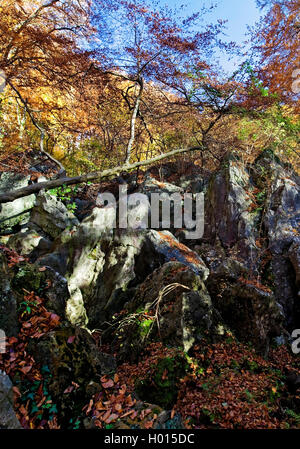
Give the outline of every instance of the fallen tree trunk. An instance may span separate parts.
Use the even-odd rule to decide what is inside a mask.
[[[204,149],[202,146],[197,146],[188,148],[178,149],[160,155],[148,160],[115,167],[112,169],[108,169],[101,172],[94,172],[75,177],[64,177],[44,182],[33,184],[16,190],[11,192],[0,194],[0,204],[14,201],[16,199],[40,192],[42,190],[47,190],[59,187],[63,185],[73,185],[83,183],[90,181],[100,180],[117,175],[122,172],[128,172],[142,166],[151,165],[164,159],[183,153],[195,151]]]

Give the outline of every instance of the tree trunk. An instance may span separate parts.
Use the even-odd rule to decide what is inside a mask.
[[[0,203],[7,203],[19,198],[27,196],[32,194],[36,194],[42,190],[47,190],[59,187],[63,185],[73,185],[97,180],[99,181],[106,178],[114,176],[118,176],[119,173],[131,171],[139,167],[150,165],[167,158],[180,154],[193,151],[202,150],[202,146],[195,146],[197,147],[192,147],[174,150],[144,161],[140,161],[132,164],[127,164],[109,169],[102,172],[95,172],[75,177],[65,177],[35,184],[10,192],[4,193],[0,195]]]

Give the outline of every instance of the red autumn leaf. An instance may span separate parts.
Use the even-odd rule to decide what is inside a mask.
[[[10,337],[12,338],[9,338],[9,344],[11,344],[11,345],[18,342],[18,339],[14,337]]]
[[[65,394],[70,393],[74,390],[74,387],[72,386],[70,386],[66,388],[63,393]]]
[[[54,313],[53,314],[52,312],[50,317],[52,322],[57,323],[59,323],[60,319],[60,317]]]
[[[93,403],[93,399],[91,399],[89,403],[88,410],[87,408],[86,414],[89,414],[92,409]]]
[[[115,385],[114,384],[113,380],[110,379],[106,382],[102,382],[103,389],[104,388],[111,388]]]
[[[105,414],[102,416],[102,419],[105,423],[106,421],[109,417],[111,414],[111,410],[107,410]]]
[[[116,420],[116,418],[117,420],[119,416],[116,414],[112,414],[105,420],[104,420],[106,424],[112,423],[111,422]]]
[[[21,394],[18,388],[19,387],[13,386],[12,391],[13,389],[13,392],[18,396],[16,397],[21,397]]]
[[[31,371],[32,367],[33,366],[25,366],[20,369],[24,374],[27,374]]]

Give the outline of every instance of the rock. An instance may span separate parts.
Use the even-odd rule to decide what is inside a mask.
[[[272,153],[266,152],[257,160],[256,164],[257,170],[261,170],[264,174],[264,178],[269,180],[270,186],[267,193],[266,204],[266,212],[264,220],[264,227],[267,233],[270,251],[272,255],[271,267],[270,267],[274,281],[275,295],[276,299],[282,306],[285,316],[285,324],[289,330],[294,329],[300,322],[300,314],[299,299],[296,284],[297,272],[299,272],[299,267],[298,248],[300,244],[300,178],[294,174],[291,170],[288,170],[273,157]]]
[[[50,267],[46,267],[46,269],[43,273],[43,277],[47,285],[46,289],[44,291],[43,296],[45,299],[45,305],[48,311],[55,313],[61,317],[65,319],[66,312],[66,308],[68,301],[70,297],[67,280],[57,272]]]
[[[102,252],[104,253],[103,266],[97,280],[96,286],[87,304],[87,312],[90,319],[90,325],[97,327],[104,321],[108,319],[116,312],[121,310],[132,293],[129,287],[134,287],[144,280],[155,268],[170,260],[177,260],[189,267],[204,278],[207,276],[208,272],[201,258],[177,241],[173,235],[167,232],[161,233],[151,230],[144,233],[128,233],[115,234],[114,239],[102,243]]]
[[[299,288],[300,290],[300,239],[299,242],[295,241],[290,247],[288,252],[289,258],[294,268],[294,269],[296,276],[296,284]],[[299,297],[299,293],[298,291],[298,295]]]
[[[39,266],[25,262],[23,262],[17,266],[16,271],[12,279],[11,284],[14,291],[20,295],[22,298],[24,294],[24,288],[29,292],[33,291],[39,294],[46,286],[45,278],[44,273],[39,271]]]
[[[96,346],[94,341],[90,334],[84,329],[71,326],[62,326],[40,338],[37,342],[29,342],[28,347],[28,352],[32,355],[36,362],[47,368],[50,374],[49,390],[54,400],[58,405],[62,422],[66,425],[69,423],[70,418],[74,418],[75,410],[80,413],[83,407],[90,399],[89,395],[92,390],[92,385],[99,384],[100,377],[105,374],[113,374],[117,368],[113,357],[106,354],[101,353]],[[76,388],[72,388],[68,394],[66,390],[73,385],[72,382],[75,382]]]
[[[203,191],[207,188],[207,180],[200,174],[199,174],[191,176],[189,175],[184,175],[182,176],[177,184],[185,191],[189,191],[193,193],[199,193]]]
[[[119,360],[136,359],[145,345],[152,341],[161,341],[167,345],[175,347],[183,347],[187,353],[195,343],[200,342],[203,337],[209,335],[213,338],[221,333],[222,319],[213,307],[209,296],[201,278],[191,269],[179,262],[168,262],[153,272],[136,290],[134,297],[123,306],[127,314],[117,319],[119,323],[113,323],[113,333],[108,339],[114,339],[114,343],[121,346],[118,352]],[[157,311],[157,322],[154,317]],[[107,334],[110,335],[110,329]]]
[[[4,331],[7,337],[16,336],[18,331],[17,306],[17,299],[11,287],[11,275],[8,268],[5,256],[0,252],[0,330]]]
[[[214,303],[214,286],[217,282],[234,284],[240,276],[250,280],[263,279],[274,292],[274,299],[279,305],[279,309],[284,313],[285,325],[290,330],[298,326],[300,318],[300,311],[296,283],[298,261],[296,253],[299,242],[300,202],[300,185],[298,177],[282,165],[272,152],[265,150],[251,166],[247,167],[233,154],[227,155],[223,162],[221,169],[212,176],[207,192],[205,206],[206,216],[205,234],[199,252],[204,258],[212,273],[208,281],[210,292]]]
[[[90,215],[92,209],[95,205],[93,201],[87,200],[83,200],[76,198],[75,197],[74,201],[76,205],[76,210],[75,208],[74,214],[79,221],[81,221],[89,215]]]
[[[13,395],[12,384],[8,376],[4,372],[0,371],[0,429],[23,429],[17,418],[15,413],[13,409]]]
[[[135,390],[139,397],[144,401],[155,403],[165,409],[171,409],[176,402],[178,394],[179,381],[187,374],[188,368],[187,360],[181,354],[177,354],[172,357],[161,357],[157,362],[154,374],[151,369],[147,377],[137,381]],[[164,375],[167,371],[167,376]]]
[[[127,290],[136,285],[157,267],[169,260],[179,260],[204,278],[208,276],[208,271],[200,257],[185,246],[180,244],[172,234],[165,232],[159,232],[152,230],[114,230],[115,212],[113,207],[103,208],[95,207],[90,216],[85,218],[79,226],[73,230],[65,230],[55,241],[51,252],[37,260],[39,264],[51,267],[67,279],[70,296],[67,305],[67,316],[71,323],[84,326],[88,324],[92,328],[97,328],[113,314],[121,309],[125,302],[129,299],[126,294]]]
[[[258,227],[259,217],[259,212],[251,212],[250,209],[252,199],[248,192],[254,189],[254,185],[251,181],[250,176],[243,164],[236,155],[230,154],[224,159],[221,169],[211,177],[205,200],[205,227],[204,240],[212,245],[218,240],[226,252],[226,255],[234,255],[236,259],[240,259],[247,267],[253,271],[257,270],[258,260],[258,249],[256,244],[256,240],[259,235]]]
[[[184,193],[183,189],[180,187],[174,184],[172,184],[168,182],[162,182],[158,181],[149,174],[147,174],[144,181],[139,185],[138,192],[146,194],[149,198],[151,197],[151,193],[158,193],[160,194],[165,193],[170,195],[173,193]]]
[[[229,329],[233,331],[235,335],[241,342],[252,343],[256,350],[261,354],[266,356],[268,352],[271,339],[282,334],[282,328],[283,314],[275,299],[274,294],[263,287],[242,279],[234,280],[227,277],[212,274],[208,280],[208,288],[212,298],[214,307],[219,311]]]
[[[230,329],[234,332],[237,338],[244,342],[251,342],[260,353],[267,354],[269,348],[269,344],[272,338],[281,335],[282,331],[283,318],[284,318],[282,309],[276,301],[274,294],[268,287],[261,285],[255,280],[247,279],[249,275],[249,271],[241,261],[231,257],[226,257],[225,251],[218,241],[214,249],[208,245],[203,245],[200,250],[201,254],[205,261],[210,271],[206,284],[208,290],[214,307],[218,310],[227,326]]]
[[[21,225],[29,221],[30,211],[33,207],[36,199],[35,194],[21,198],[17,199],[13,202],[2,204],[0,210],[0,232],[3,234],[9,234],[13,232],[17,226]],[[0,177],[0,194],[3,193],[25,187],[29,184],[30,177],[19,173],[3,172]]]
[[[70,212],[62,202],[57,198],[47,193],[40,192],[37,198],[36,205],[32,211],[30,221],[38,226],[47,234],[53,238],[58,237],[66,228],[70,228],[70,229],[79,224],[77,219],[72,212]]]
[[[156,205],[157,222],[153,227],[161,230],[166,229],[174,234],[180,225],[177,224],[175,229],[175,218],[178,211],[176,208],[180,207],[181,208],[183,204],[183,196],[184,190],[180,187],[174,184],[171,184],[167,182],[160,182],[148,174],[143,183],[139,185],[138,194],[146,195],[149,201],[148,212],[144,211],[144,216],[149,217],[148,226],[149,229],[151,226],[151,219],[154,219],[153,207]],[[164,210],[164,205],[167,208]],[[172,196],[175,195],[175,198]]]
[[[161,231],[150,230],[147,234],[141,255],[145,254],[145,258],[149,261],[152,257],[153,262],[159,257],[163,263],[170,261],[178,261],[187,266],[204,280],[208,277],[209,271],[201,258],[198,254],[179,242],[174,236],[174,235],[167,231]]]
[[[52,242],[49,238],[39,227],[34,224],[29,222],[16,234],[12,235],[9,239],[7,244],[9,248],[13,249],[17,252],[22,255],[29,256],[34,259],[34,255],[37,254],[41,255],[50,251],[52,246]]]
[[[205,227],[204,240],[210,243],[214,243],[218,239],[225,250],[227,254],[234,254],[237,258],[242,260],[248,268],[254,271],[257,267],[259,261],[256,240],[259,235],[259,231],[258,227],[260,212],[257,210],[251,211],[252,197],[249,193],[255,187],[251,181],[250,176],[243,164],[236,155],[229,154],[225,159],[221,168],[217,173],[212,176],[208,188],[205,200]]]
[[[224,336],[225,334],[226,328],[221,317],[217,311],[213,306],[211,299],[205,288],[201,291],[196,291],[184,292],[182,296],[182,309],[181,322],[183,347],[185,352],[189,352],[194,345],[195,344],[201,342],[202,338],[206,337],[210,337],[213,342],[217,336]]]
[[[45,305],[48,311],[55,313],[63,318],[65,317],[65,311],[69,295],[67,280],[62,276],[50,267],[43,267],[43,271],[40,271],[40,266],[34,264],[23,262],[16,267],[14,274],[11,279],[11,287],[16,294],[18,294],[19,298],[23,298],[25,287],[27,291],[33,291],[37,294],[42,296],[45,300]]]

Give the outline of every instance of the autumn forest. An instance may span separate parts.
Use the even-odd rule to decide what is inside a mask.
[[[152,0],[1,0],[0,7],[0,429],[60,429],[145,430],[262,429],[300,429],[300,303],[300,154],[299,147],[300,115],[300,0],[253,0],[259,20],[251,21],[242,40],[235,41],[225,17],[217,17],[218,3],[234,3],[226,0],[202,1],[181,7],[179,2]],[[98,198],[106,191],[120,203],[120,184],[128,188],[129,211],[139,223],[133,230],[115,229],[110,212]],[[151,212],[132,200],[141,194],[150,199],[151,195],[178,195],[179,203],[170,207],[174,214],[170,221],[157,217],[158,226],[143,226]],[[176,218],[183,215],[185,194],[195,201],[204,198],[203,236],[193,238]],[[200,221],[193,208],[194,227]]]

